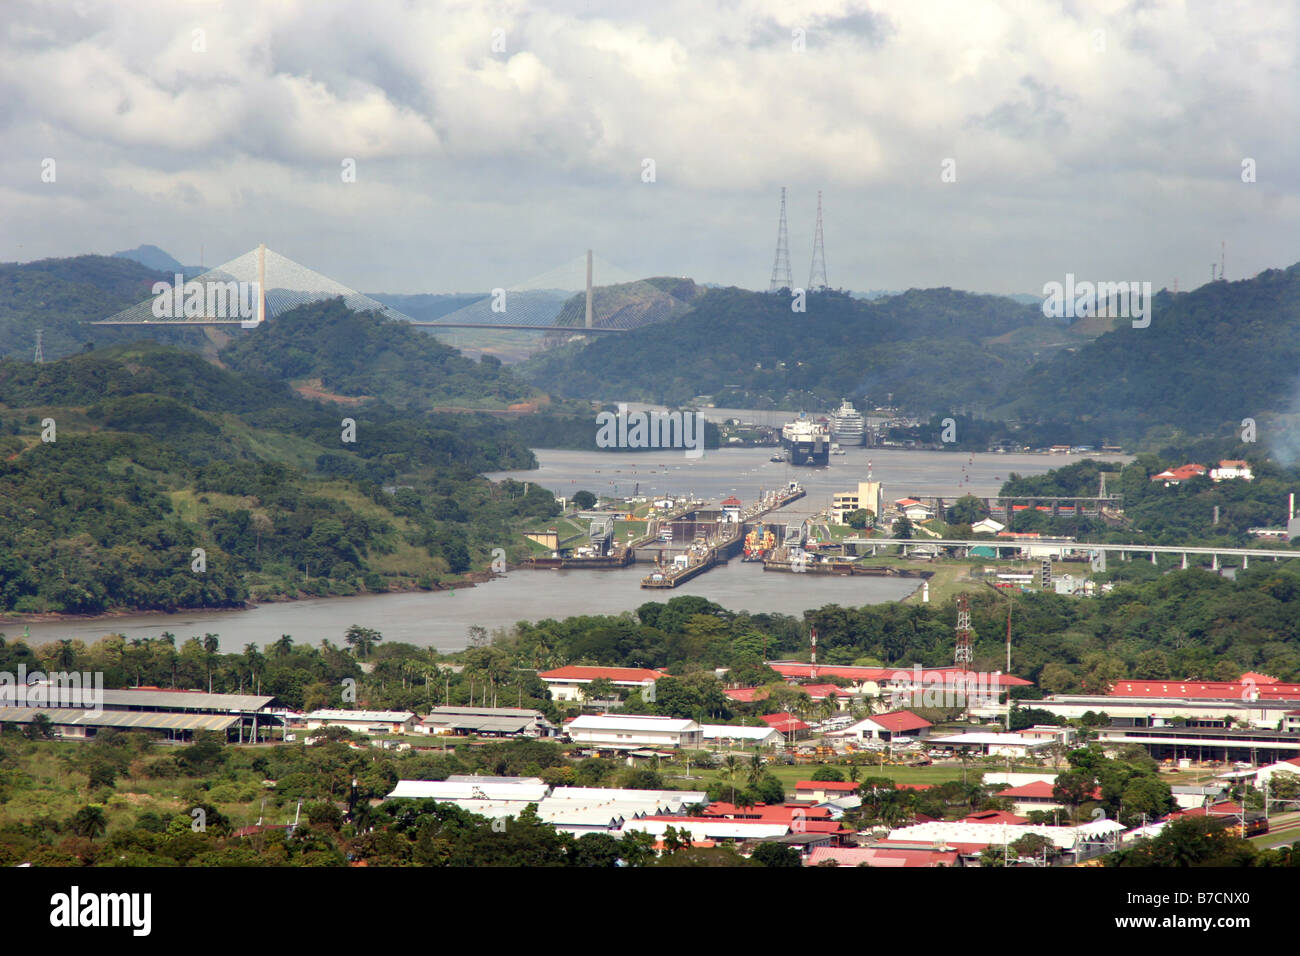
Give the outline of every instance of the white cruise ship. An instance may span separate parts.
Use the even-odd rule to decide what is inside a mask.
[[[841,406],[831,417],[831,439],[842,446],[860,446],[864,444],[866,429],[865,419],[855,408],[851,402],[845,400]]]

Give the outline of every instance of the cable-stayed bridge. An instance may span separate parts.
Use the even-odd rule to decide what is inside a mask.
[[[153,297],[92,325],[115,326],[238,326],[249,329],[307,303],[340,297],[349,308],[428,328],[532,331],[554,335],[619,333],[677,316],[688,309],[688,300],[674,286],[687,280],[661,279],[641,280],[588,252],[547,271],[489,293],[480,300],[433,321],[421,321],[269,249],[261,246],[174,287],[160,283]],[[592,285],[593,274],[599,274],[604,284],[598,288]]]

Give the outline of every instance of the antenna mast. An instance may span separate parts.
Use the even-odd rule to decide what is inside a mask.
[[[776,254],[769,288],[769,292],[775,292],[785,288],[789,289],[793,288],[789,255],[786,210],[786,187],[781,188],[781,202]]]
[[[36,329],[36,340],[34,358],[34,364],[44,364],[43,347],[43,329]]]
[[[956,601],[957,607],[956,642],[954,658],[955,666],[961,670],[969,670],[973,659],[971,639],[969,600],[968,595],[963,593],[958,596]]]
[[[816,222],[812,261],[808,286],[808,290],[823,290],[828,287],[824,257],[822,203],[822,193],[819,189],[818,193]]]

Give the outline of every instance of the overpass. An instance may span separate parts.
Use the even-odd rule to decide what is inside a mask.
[[[1149,555],[1152,563],[1157,563],[1157,554],[1181,555],[1183,569],[1189,567],[1188,555],[1211,556],[1213,569],[1218,570],[1222,558],[1241,558],[1241,568],[1248,568],[1250,558],[1277,560],[1287,558],[1300,558],[1300,549],[1267,549],[1202,546],[1099,543],[1047,538],[981,539],[908,538],[846,538],[841,542],[846,552],[856,554],[875,553],[879,547],[902,546],[905,555],[908,547],[938,547],[958,550],[969,556],[970,550],[976,547],[1011,548],[1021,549],[1031,547],[1040,552],[1056,550],[1062,558],[1067,554],[1084,554],[1100,559],[1103,569],[1106,554],[1117,554],[1125,561],[1133,554]]]

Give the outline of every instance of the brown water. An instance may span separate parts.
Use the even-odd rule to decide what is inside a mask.
[[[732,610],[796,614],[831,603],[853,606],[899,600],[918,586],[916,581],[881,578],[795,575],[763,572],[761,566],[732,560],[670,592],[642,590],[639,585],[645,566],[606,571],[514,571],[488,584],[452,592],[419,592],[273,603],[243,610],[144,614],[94,621],[30,625],[29,638],[32,644],[73,637],[90,642],[112,632],[132,637],[154,637],[169,630],[179,641],[209,632],[220,634],[222,651],[234,652],[253,642],[261,647],[289,633],[298,643],[341,642],[345,628],[354,623],[377,629],[388,639],[449,651],[466,647],[468,627],[507,628],[518,621],[631,611],[650,600],[665,601],[676,595],[702,595]],[[536,482],[563,496],[584,488],[602,494],[630,495],[638,484],[641,494],[696,494],[713,501],[734,493],[746,501],[795,477],[810,494],[779,514],[800,517],[827,507],[832,491],[846,490],[867,477],[867,461],[891,498],[916,495],[994,494],[1011,471],[1035,475],[1076,459],[1062,456],[966,454],[856,448],[833,458],[827,468],[796,468],[768,461],[771,449],[722,449],[691,461],[678,452],[597,452],[538,450],[539,470],[507,473],[516,480]],[[0,623],[10,639],[24,634],[23,624]]]

